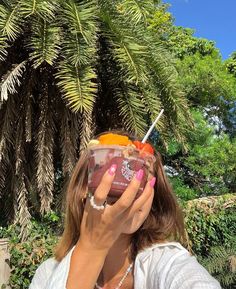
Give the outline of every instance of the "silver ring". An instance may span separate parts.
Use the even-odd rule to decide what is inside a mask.
[[[103,205],[100,205],[100,206],[96,204],[94,200],[94,196],[93,195],[90,199],[90,203],[93,208],[97,210],[104,210],[106,205],[106,201]]]

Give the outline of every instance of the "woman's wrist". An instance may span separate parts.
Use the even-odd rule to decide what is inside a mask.
[[[73,251],[71,258],[70,267],[67,282],[66,289],[93,289],[97,279],[101,271],[107,255],[108,250],[101,250],[93,246],[88,244],[84,244],[80,239],[76,245]]]
[[[79,239],[78,242],[77,242],[74,250],[77,251],[84,251],[82,252],[89,254],[87,255],[100,256],[105,256],[107,255],[110,248],[104,247],[100,247],[95,244],[91,244],[87,242],[83,242],[83,241]]]

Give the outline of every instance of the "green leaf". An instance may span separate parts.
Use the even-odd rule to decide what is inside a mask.
[[[55,23],[51,22],[50,23],[42,19],[36,19],[33,23],[32,30],[32,34],[29,40],[28,46],[31,50],[29,59],[34,62],[33,63],[34,68],[36,68],[45,62],[52,66],[58,56],[60,49],[60,28],[55,25]]]
[[[20,0],[20,14],[25,18],[27,18],[31,16],[40,16],[43,20],[47,21],[51,20],[55,18],[55,15],[59,7],[59,5],[58,1],[54,0]]]
[[[23,17],[19,16],[19,10],[20,6],[18,0],[18,2],[10,4],[11,5],[4,5],[4,6],[0,4],[0,32],[1,37],[7,36],[8,39],[12,41],[16,40],[19,35],[20,35],[22,31],[22,27],[24,23]]]
[[[145,108],[137,91],[134,87],[129,86],[129,88],[124,91],[117,91],[116,96],[121,117],[122,115],[124,125],[127,130],[130,131],[134,131],[137,135],[144,136],[146,131],[147,131],[147,125],[145,121]]]
[[[134,84],[142,83],[146,83],[148,80],[148,74],[146,58],[144,58],[148,55],[147,46],[143,45],[140,40],[130,33],[129,29],[126,28],[122,22],[121,24],[117,18],[115,22],[108,13],[103,12],[103,18],[105,26],[105,35],[110,41],[110,51],[116,61],[122,72],[123,78],[126,79],[127,83],[136,83]]]
[[[69,0],[64,2],[61,11],[61,17],[65,18],[65,23],[70,29],[70,33],[79,37],[81,36],[87,44],[94,45],[94,41],[96,40],[97,22],[97,18],[98,12],[97,2],[93,0],[89,1],[90,2],[83,1],[79,3],[73,0]]]
[[[137,25],[138,23],[142,22],[146,23],[147,19],[154,7],[154,5],[153,1],[147,0],[122,0],[117,6],[117,10],[121,13],[123,17],[128,18],[130,22],[132,22],[133,25]]]
[[[92,67],[83,67],[75,66],[70,64],[63,60],[60,65],[59,70],[56,76],[59,80],[58,85],[62,89],[65,99],[67,99],[71,109],[76,112],[79,111],[81,112],[85,110],[85,111],[90,112],[92,108],[95,101],[95,97],[97,90],[97,86],[95,82],[96,77],[97,77],[95,72]]]
[[[7,42],[7,37],[5,36],[0,36],[0,61],[4,61],[7,55],[7,49],[9,46],[9,44]]]

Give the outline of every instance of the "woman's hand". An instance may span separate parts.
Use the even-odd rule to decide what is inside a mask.
[[[143,192],[136,200],[135,198],[137,193],[143,176],[143,171],[138,171],[129,185],[120,198],[112,205],[107,205],[104,210],[100,211],[93,208],[90,203],[90,199],[87,199],[81,226],[80,237],[76,246],[72,254],[66,288],[71,289],[93,289],[96,281],[101,271],[108,252],[121,233],[127,231],[127,225],[129,222],[133,223],[133,217],[137,214],[142,217],[138,217],[140,225],[143,222],[148,213],[148,206],[150,210],[153,196],[153,187],[155,183],[155,177],[147,183]],[[115,174],[116,166],[113,165],[104,175],[100,184],[94,194],[94,200],[97,205],[102,205],[107,198]],[[146,210],[146,214],[142,212]],[[141,212],[138,211],[142,208]]]
[[[85,250],[108,251],[121,234],[125,229],[128,221],[132,219],[137,212],[149,201],[153,198],[153,189],[155,182],[155,178],[153,178],[147,182],[143,192],[136,200],[135,198],[137,193],[143,176],[143,171],[139,170],[136,174],[125,191],[117,201],[112,205],[107,205],[104,210],[100,211],[93,208],[90,203],[90,199],[87,199],[81,226],[80,237],[78,242]],[[97,205],[102,205],[106,200],[112,184],[115,174],[116,166],[112,165],[108,171],[104,175],[101,182],[94,193],[94,200]]]

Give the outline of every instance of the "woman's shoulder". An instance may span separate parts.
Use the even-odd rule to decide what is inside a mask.
[[[44,287],[41,285],[45,284],[52,274],[57,267],[58,263],[55,258],[49,258],[40,264],[40,265],[37,269],[30,285],[29,289],[33,289],[42,288]]]
[[[150,284],[150,288],[155,288],[157,282],[158,284],[158,288],[182,288],[180,289],[190,288],[199,289],[197,288],[217,289],[221,288],[217,280],[214,279],[201,264],[197,261],[196,257],[190,254],[191,253],[178,242],[165,242],[167,243],[156,244],[144,250],[138,255],[137,266],[141,267],[142,271],[145,271],[146,278],[149,279]]]
[[[190,256],[190,255],[189,251],[182,246],[179,242],[164,242],[162,243],[157,243],[147,248],[146,248],[137,255],[137,259],[141,260],[143,262],[148,259],[151,259],[156,262],[163,263],[163,264],[180,256],[181,255],[185,255]]]
[[[156,244],[146,250],[146,256],[151,255],[151,260],[150,265],[156,267],[156,266],[158,262],[158,268],[159,272],[165,273],[167,271],[171,269],[173,270],[174,266],[179,266],[181,267],[184,262],[190,263],[191,262],[196,260],[196,258],[191,255],[189,251],[185,248],[178,242],[165,242],[167,243]]]

